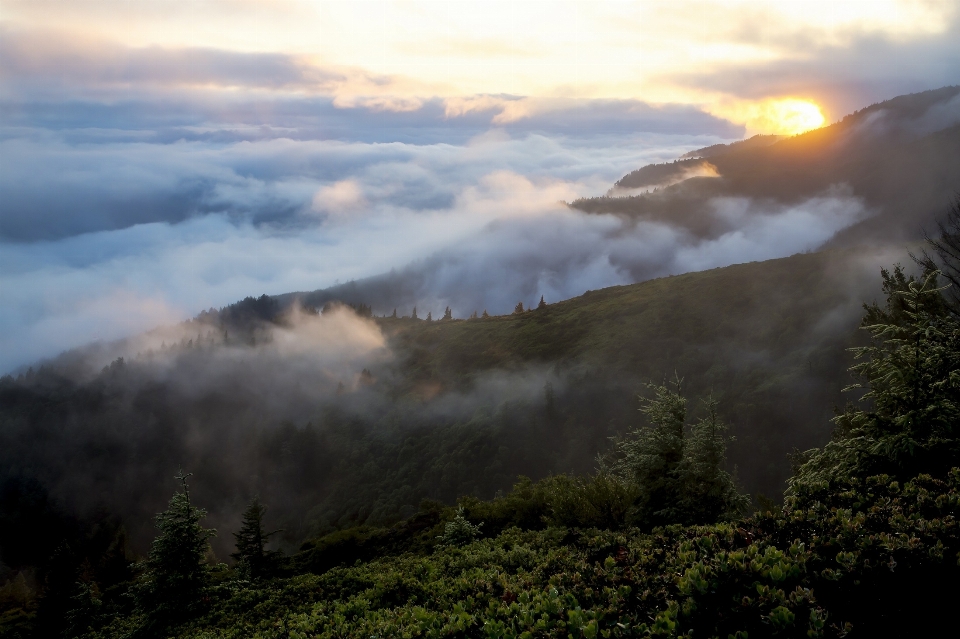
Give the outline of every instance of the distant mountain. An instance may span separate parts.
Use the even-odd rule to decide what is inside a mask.
[[[727,144],[721,144],[713,145],[699,149],[683,154],[680,158],[681,160],[688,159],[708,158],[725,153],[769,146],[787,137],[787,136],[767,134],[757,134],[750,138],[740,141]]]
[[[601,197],[576,200],[570,206],[588,213],[611,213],[639,221],[664,222],[679,226],[699,237],[709,236],[716,225],[714,214],[717,198],[743,198],[769,208],[799,204],[816,197],[856,198],[863,203],[867,212],[865,219],[843,230],[829,243],[835,246],[907,241],[921,237],[923,228],[930,228],[937,217],[943,214],[960,186],[960,86],[898,97],[860,110],[827,127],[784,139],[755,138],[730,145],[720,145],[693,152],[697,159],[683,159],[673,164],[648,166],[624,176],[616,185],[622,188],[644,187],[687,173],[690,177],[651,192],[623,197]],[[712,176],[696,176],[696,169],[705,163],[708,157]]]
[[[648,165],[628,174],[616,182],[608,195],[619,196],[628,194],[630,190],[661,188],[694,177],[717,177],[714,166],[702,160],[719,155],[769,146],[785,138],[785,136],[759,134],[745,140],[728,144],[718,144],[688,152],[672,163],[668,163]]]

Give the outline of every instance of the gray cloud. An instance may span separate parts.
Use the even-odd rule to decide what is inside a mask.
[[[321,305],[327,298],[374,305],[375,312],[388,313],[395,307],[405,315],[416,305],[421,318],[429,311],[436,316],[449,304],[458,318],[485,310],[493,314],[510,313],[519,300],[528,308],[543,296],[549,301],[567,299],[595,289],[744,262],[764,260],[814,250],[839,232],[867,216],[864,204],[842,186],[794,205],[744,198],[715,198],[708,203],[708,214],[715,222],[710,233],[700,234],[662,222],[633,221],[614,215],[589,215],[563,208],[528,217],[495,221],[468,238],[392,273],[302,296],[304,303]]]
[[[683,85],[722,91],[742,98],[755,99],[771,96],[790,95],[815,98],[836,118],[867,105],[896,96],[960,83],[960,13],[956,13],[942,33],[907,40],[891,35],[880,35],[873,33],[853,33],[843,45],[824,46],[807,41],[800,37],[790,44],[787,56],[783,59],[766,62],[729,64],[706,72],[670,77],[670,81]]]

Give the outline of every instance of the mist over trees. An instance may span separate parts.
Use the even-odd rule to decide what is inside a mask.
[[[509,492],[487,499],[463,494],[456,509],[428,499],[392,526],[350,526],[310,540],[289,558],[269,549],[264,506],[257,495],[250,500],[234,535],[236,567],[232,569],[210,558],[208,542],[216,533],[202,524],[206,514],[195,502],[183,472],[178,473],[179,489],[155,519],[156,533],[148,555],[119,581],[100,581],[58,550],[64,569],[47,568],[41,610],[59,610],[56,632],[91,638],[129,636],[202,636],[211,629],[294,623],[311,632],[337,627],[347,637],[381,633],[537,628],[550,636],[573,629],[586,637],[631,627],[650,635],[650,628],[760,634],[772,624],[786,636],[846,636],[855,628],[872,636],[927,631],[941,623],[953,595],[960,538],[950,524],[958,505],[960,451],[955,433],[960,324],[934,270],[913,277],[899,267],[882,273],[885,302],[866,305],[861,324],[871,342],[855,348],[854,370],[867,392],[835,419],[833,440],[798,457],[784,505],[744,519],[749,503],[726,466],[727,430],[714,397],[704,397],[700,416],[691,422],[681,379],[647,385],[634,418],[635,427],[622,434],[592,472],[549,475],[537,482],[522,477]],[[543,387],[546,414],[558,411],[553,383]],[[934,607],[920,619],[910,612],[925,601]]]

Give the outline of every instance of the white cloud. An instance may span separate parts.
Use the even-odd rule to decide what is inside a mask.
[[[364,207],[367,203],[360,185],[357,180],[340,180],[331,185],[325,186],[317,191],[312,200],[312,211],[319,213],[326,213],[341,214],[356,211]]]

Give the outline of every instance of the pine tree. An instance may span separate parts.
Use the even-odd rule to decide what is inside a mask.
[[[486,309],[484,309],[484,310],[481,317],[484,318],[488,318],[490,317]]]
[[[545,308],[547,306],[544,299],[543,294],[540,299],[539,303],[537,307],[538,310],[541,309]]]
[[[265,532],[263,522],[266,509],[259,500],[259,496],[254,495],[243,515],[243,521],[241,529],[233,534],[235,538],[237,551],[231,555],[243,569],[249,570],[250,577],[256,579],[269,574],[279,553],[275,551],[269,551],[265,549],[270,537],[281,531]]]
[[[473,311],[471,315],[470,314],[470,319],[476,319],[478,318],[478,314],[477,311]]]
[[[137,609],[146,616],[147,634],[159,634],[162,630],[183,620],[197,612],[208,584],[209,570],[204,561],[210,539],[216,535],[216,530],[202,528],[200,522],[207,512],[192,505],[186,480],[189,476],[180,471],[176,477],[182,487],[170,500],[167,510],[157,515],[155,520],[159,533],[153,542],[147,560],[142,564],[145,569],[134,592]]]
[[[445,309],[445,310],[444,314],[442,318],[444,320],[451,320],[452,318],[452,311],[451,309],[448,305]]]
[[[412,310],[412,313],[411,318],[415,320],[418,319],[419,319],[417,313],[417,308],[415,305]]]
[[[393,319],[397,318],[397,311],[395,307],[391,316]]]
[[[514,310],[514,314],[521,314],[524,312],[524,308],[521,300],[516,306]]]
[[[432,320],[432,312],[428,312],[426,319],[427,322],[431,322]]]

